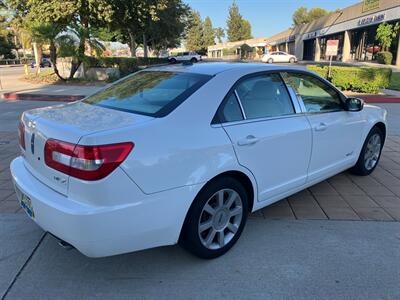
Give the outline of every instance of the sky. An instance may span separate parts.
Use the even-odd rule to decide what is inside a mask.
[[[329,10],[348,7],[362,0],[274,0],[236,0],[240,12],[245,19],[249,20],[252,26],[252,35],[255,37],[268,37],[285,30],[292,25],[292,15],[296,8],[303,6],[308,8],[319,7]],[[199,11],[203,20],[208,15],[211,19],[214,27],[221,27],[226,28],[226,21],[228,14],[228,9],[233,0],[183,0],[194,9]]]

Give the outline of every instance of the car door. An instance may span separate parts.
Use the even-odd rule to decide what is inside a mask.
[[[278,52],[272,52],[270,55],[273,60],[273,62],[280,62],[280,57]]]
[[[308,165],[311,153],[311,129],[306,116],[297,113],[300,109],[298,103],[293,102],[283,81],[279,74],[273,73],[264,73],[246,77],[240,80],[232,89],[219,110],[223,127],[231,139],[239,164],[247,168],[254,174],[258,188],[258,200],[274,202],[274,198],[306,183]]]
[[[285,62],[285,57],[283,53],[281,52],[277,52],[277,61],[280,62]]]
[[[328,177],[350,167],[356,162],[358,155],[357,149],[361,141],[361,133],[366,121],[364,120],[359,112],[351,112],[345,110],[343,98],[336,89],[326,82],[319,78],[310,74],[288,72],[282,75],[287,84],[295,91],[311,125],[312,129],[313,141],[312,155],[309,168],[308,176],[308,180],[312,181]]]

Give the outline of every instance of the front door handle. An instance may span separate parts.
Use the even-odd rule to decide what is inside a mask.
[[[325,131],[327,129],[327,125],[325,123],[321,122],[319,125],[315,126],[315,131]]]
[[[237,144],[240,146],[252,145],[258,142],[260,140],[252,135],[248,135],[247,137],[242,139],[238,140]]]

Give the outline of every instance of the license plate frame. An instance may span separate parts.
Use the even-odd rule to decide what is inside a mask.
[[[16,189],[17,193],[17,197],[20,205],[29,217],[33,219],[35,218],[35,215],[31,199],[25,194],[17,188]]]

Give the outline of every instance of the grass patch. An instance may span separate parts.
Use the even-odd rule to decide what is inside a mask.
[[[90,86],[96,85],[101,86],[114,81],[118,78],[111,78],[106,81],[98,81],[79,78],[74,78],[70,80],[63,81],[55,74],[53,69],[42,69],[38,75],[34,72],[24,76],[24,80],[37,84],[60,84],[83,85],[92,85]]]
[[[37,75],[36,72],[30,73],[29,74],[24,76],[24,78],[28,81],[32,83],[43,84],[52,84],[59,83],[60,80],[54,72],[53,69],[41,69],[41,72]]]
[[[396,90],[400,91],[400,72],[393,72],[391,78],[390,83],[388,87],[388,89]]]

